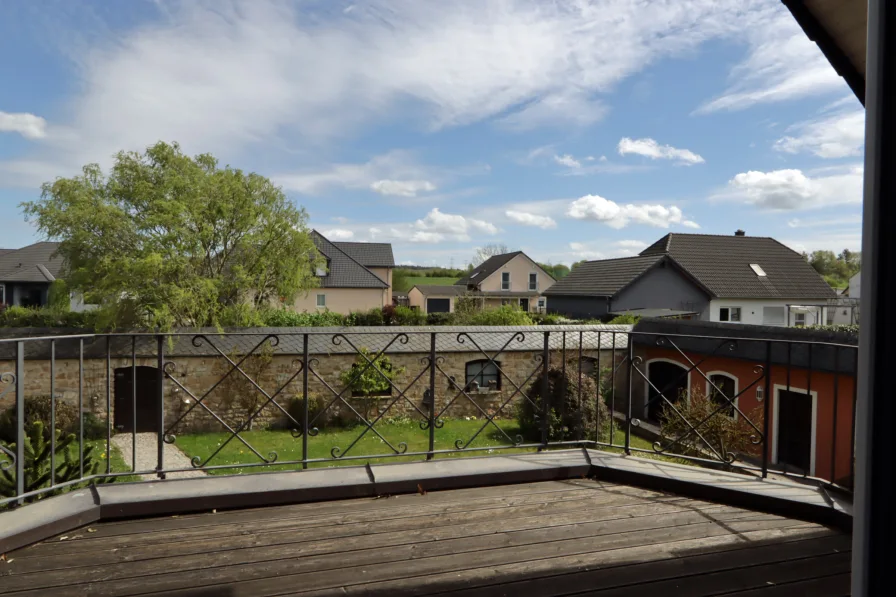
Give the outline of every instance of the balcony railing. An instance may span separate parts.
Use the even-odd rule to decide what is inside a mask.
[[[88,334],[0,339],[0,429],[8,435],[0,446],[1,507],[14,506],[81,485],[137,476],[156,478],[197,470],[211,474],[293,470],[379,459],[420,459],[581,446],[728,469],[758,476],[787,475],[849,490],[853,473],[856,346],[847,343],[633,331],[630,326],[546,326],[540,327],[279,329],[153,334]],[[190,464],[170,463],[171,446],[184,451]],[[128,440],[129,450],[116,449],[116,435]]]

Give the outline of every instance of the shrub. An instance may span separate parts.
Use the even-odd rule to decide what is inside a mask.
[[[567,367],[566,376],[561,367],[550,367],[547,372],[548,384],[548,392],[547,396],[549,413],[548,428],[548,441],[596,439],[599,424],[603,428],[609,423],[609,414],[604,402],[597,400],[597,386],[591,377],[583,377],[581,381],[581,399],[579,381],[573,365]],[[517,409],[517,418],[521,433],[527,442],[539,442],[542,438],[543,404],[542,388],[545,374],[543,371],[538,374],[526,393],[529,399],[522,399]]]
[[[33,327],[40,327],[91,328],[95,327],[100,313],[96,311],[75,312],[68,310],[68,306],[64,309],[42,308],[33,308],[17,306],[9,306],[0,310],[0,327],[14,327],[18,328]]]
[[[34,421],[28,426],[24,444],[24,453],[25,457],[24,470],[25,492],[31,492],[48,486],[51,478],[51,451],[50,432],[41,421]],[[66,434],[56,429],[56,459],[55,480],[57,484],[77,480],[80,476],[80,463],[75,451],[70,449],[76,438],[74,434]],[[0,469],[0,497],[12,497],[16,495],[16,486],[15,467],[11,467],[7,470]],[[93,446],[85,446],[83,451],[84,477],[100,473],[101,460],[94,458]],[[26,503],[85,487],[89,483],[85,482],[70,485],[25,499]],[[114,478],[109,477],[90,481],[97,483],[106,483],[113,482]],[[6,448],[15,454],[17,445],[11,444]]]
[[[670,405],[664,402],[660,418],[663,448],[682,453],[693,453],[704,456],[713,449],[726,460],[733,461],[739,454],[750,453],[761,453],[761,447],[751,441],[759,435],[743,415],[728,416],[725,409],[715,412],[722,405],[695,387],[688,396],[685,390],[675,404],[675,408],[682,416],[675,413]],[[757,428],[763,429],[763,410],[758,406],[752,413],[745,413]],[[703,421],[698,430],[705,442],[690,430],[694,426]]]
[[[327,426],[329,422],[326,414],[317,418],[323,410],[326,405],[325,401],[319,396],[308,396],[309,403],[308,407],[309,423],[317,427],[323,427]],[[290,400],[286,409],[289,414],[298,424],[297,431],[302,431],[304,427],[304,398],[300,396],[296,396]],[[286,418],[286,427],[291,429],[296,425],[291,421]]]
[[[625,314],[623,315],[619,315],[615,317],[608,322],[610,324],[629,324],[633,325],[638,323],[641,317],[636,315],[630,314]]]
[[[347,318],[347,325],[352,326],[384,326],[383,310],[380,308],[374,308],[367,311],[358,311],[350,313]]]
[[[563,319],[560,315],[554,314],[547,314],[542,316],[540,323],[540,325],[556,325],[561,324]]]
[[[533,325],[533,322],[529,315],[516,306],[505,305],[498,308],[488,309],[477,312],[470,315],[465,323],[469,325],[484,326],[510,326]]]
[[[86,412],[83,416],[83,437],[88,440],[94,440],[105,439],[107,436],[107,423],[91,412]],[[73,432],[77,432],[75,429]]]
[[[243,303],[242,304],[230,305],[223,307],[218,315],[217,322],[219,326],[228,327],[263,327],[266,323],[262,312],[256,309],[251,305]]]
[[[25,417],[25,429],[31,428],[35,422],[41,422],[49,440],[51,413],[51,395],[38,395],[36,396],[26,396],[24,405]],[[64,433],[74,432],[78,427],[78,406],[61,401],[57,397],[55,408],[55,417],[56,429]],[[17,418],[15,404],[0,414],[0,441],[9,442],[16,441]],[[105,437],[105,425],[103,434]]]
[[[416,326],[425,325],[427,322],[427,315],[418,310],[416,310],[403,306],[394,307],[393,316],[396,325],[405,326]]]
[[[381,355],[375,359],[376,354],[361,347],[361,354],[357,356],[351,368],[342,372],[340,379],[345,386],[350,387],[353,396],[368,396],[385,395],[391,393],[392,387],[388,380],[394,380],[395,376],[403,372],[403,368],[394,369],[389,356]],[[368,366],[368,360],[372,360],[374,365]]]
[[[269,309],[261,311],[264,325],[272,327],[340,327],[346,325],[346,316],[326,310],[309,313],[305,312],[298,313],[282,309]]]
[[[454,324],[454,314],[452,313],[435,312],[426,314],[426,324],[433,326],[445,326]]]

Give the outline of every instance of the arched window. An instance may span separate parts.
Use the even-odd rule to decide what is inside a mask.
[[[734,418],[736,411],[734,407],[737,403],[738,383],[737,378],[725,372],[712,372],[707,375],[709,381],[706,385],[706,394],[712,401],[720,406],[725,405],[727,406],[719,412]]]
[[[474,383],[480,389],[501,390],[501,377],[498,369],[500,363],[483,359],[466,362],[465,389],[469,390],[474,387]]]

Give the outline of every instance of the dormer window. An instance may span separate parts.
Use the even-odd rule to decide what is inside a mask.
[[[767,275],[764,271],[759,264],[750,264],[751,269],[752,269],[757,276],[762,277],[766,277]]]

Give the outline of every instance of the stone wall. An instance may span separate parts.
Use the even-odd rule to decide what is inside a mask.
[[[468,392],[473,400],[461,394],[458,386],[448,378],[453,377],[459,385],[465,384],[465,364],[482,356],[474,352],[440,353],[435,380],[435,412],[445,418],[480,416],[484,413],[510,418],[514,416],[514,405],[522,399],[516,386],[527,392],[540,366],[540,351],[513,351],[500,355],[499,360],[503,372],[500,391]],[[164,383],[164,404],[166,428],[180,422],[172,431],[180,434],[198,431],[225,431],[224,426],[194,401],[219,382],[230,366],[222,357],[190,357],[171,358],[168,365],[171,378]],[[406,394],[404,398],[394,389],[391,396],[371,397],[352,397],[347,389],[342,395],[355,410],[372,420],[379,412],[390,418],[421,418],[429,412],[423,396],[430,383],[426,353],[398,353],[388,355],[395,371],[394,384]],[[295,355],[274,354],[265,367],[256,364],[257,382],[270,396],[279,391],[276,402],[286,410],[291,401],[302,396],[301,362]],[[202,402],[233,428],[247,418],[247,407],[259,408],[267,399],[247,382],[229,383],[224,381]],[[339,377],[356,362],[356,356],[348,354],[312,355],[308,378],[308,388],[311,403],[329,404],[344,387]],[[107,393],[107,364],[105,359],[85,359],[84,364],[84,409],[105,421]],[[59,400],[77,405],[79,384],[78,360],[60,359],[56,363],[54,392]],[[50,362],[46,360],[25,360],[25,396],[51,394]],[[253,428],[294,427],[279,408],[270,403],[253,421]],[[357,415],[337,399],[327,411],[328,418],[357,422]],[[129,371],[132,364],[129,358],[112,358],[110,367],[113,381],[109,397],[114,425],[115,396],[114,375],[119,367]],[[0,400],[0,410],[15,404],[15,390],[0,382],[0,391],[9,390]],[[0,360],[0,373],[15,372],[15,362]],[[600,353],[601,368],[607,367],[612,359],[611,351],[605,350]],[[625,388],[624,366],[616,376],[617,390]],[[156,360],[137,358],[137,366],[156,367]],[[566,355],[572,372],[578,371],[574,353]],[[557,351],[551,354],[551,364],[562,363],[562,355]],[[596,359],[599,351],[592,350],[582,353],[587,359]],[[624,355],[616,351],[617,363]],[[253,363],[246,362],[247,369],[253,370]],[[237,372],[231,374],[236,380],[241,378]],[[323,419],[313,425],[323,427]]]

